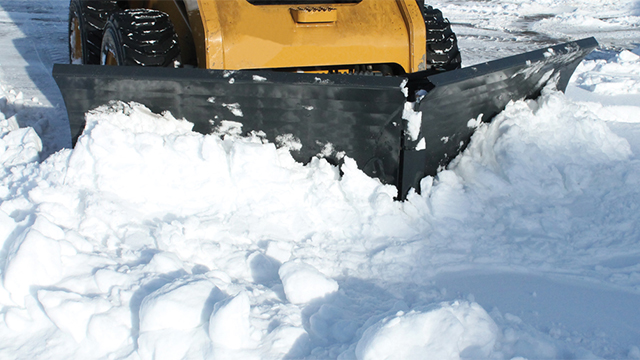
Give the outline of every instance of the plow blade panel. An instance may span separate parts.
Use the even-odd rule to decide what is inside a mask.
[[[402,111],[405,100],[401,85],[404,79],[388,77],[304,74],[256,71],[229,72],[216,70],[64,65],[55,64],[53,75],[61,90],[67,109],[74,143],[84,129],[86,112],[114,100],[142,103],[156,113],[169,110],[175,118],[184,118],[194,124],[194,131],[209,135],[226,120],[242,124],[242,134],[262,130],[270,142],[277,143],[277,136],[291,134],[301,142],[302,149],[291,153],[296,160],[305,163],[328,147],[334,150],[327,158],[331,163],[340,163],[340,151],[357,161],[358,166],[370,176],[379,178],[385,183],[396,184],[398,180],[402,135]]]
[[[433,175],[443,168],[466,147],[475,129],[471,121],[480,118],[487,123],[511,101],[536,98],[545,86],[551,83],[555,84],[558,90],[564,91],[576,67],[598,44],[594,38],[589,38],[572,42],[435,75],[425,76],[418,73],[410,74],[409,86],[412,93],[423,89],[427,94],[417,102],[416,110],[422,112],[421,132],[416,141],[405,141],[402,165],[401,197],[405,195],[412,186],[419,190],[419,182],[424,176]],[[426,149],[416,150],[418,143],[423,137],[426,143]]]

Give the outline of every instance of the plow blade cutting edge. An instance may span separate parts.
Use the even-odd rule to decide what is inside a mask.
[[[420,72],[393,77],[328,74],[312,74],[269,71],[237,71],[54,64],[53,75],[62,93],[69,117],[71,133],[74,143],[84,129],[86,112],[113,101],[138,102],[158,113],[169,110],[176,118],[185,118],[194,124],[194,131],[210,135],[226,120],[242,126],[242,133],[262,130],[269,141],[276,143],[294,137],[303,147],[292,152],[293,157],[304,164],[319,154],[338,165],[343,154],[353,158],[366,174],[398,187],[398,199],[404,199],[412,187],[419,191],[420,179],[428,175],[434,175],[466,147],[474,130],[473,120],[489,121],[504,108],[509,101],[537,97],[543,88],[552,82],[563,92],[576,66],[598,45],[594,38],[587,38],[436,75]],[[414,116],[406,116],[405,104],[410,101]]]

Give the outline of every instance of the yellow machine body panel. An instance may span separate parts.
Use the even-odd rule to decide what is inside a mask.
[[[194,44],[199,67],[211,69],[236,70],[244,69],[321,68],[375,64],[398,64],[407,73],[426,69],[425,25],[420,9],[415,0],[366,0],[356,3],[301,5],[255,5],[246,0],[188,0],[184,2],[188,16],[188,25]],[[170,13],[169,6],[161,1],[150,1],[150,6]],[[176,29],[181,39],[185,38],[183,26],[177,24]]]

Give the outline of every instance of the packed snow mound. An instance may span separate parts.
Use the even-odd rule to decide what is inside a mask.
[[[476,303],[460,302],[455,302],[451,304],[444,303],[427,310],[419,311],[414,310],[407,313],[400,311],[394,316],[383,319],[365,331],[356,348],[357,360],[423,359],[457,360],[462,358],[477,359],[489,358],[499,335],[497,326],[483,308]]]

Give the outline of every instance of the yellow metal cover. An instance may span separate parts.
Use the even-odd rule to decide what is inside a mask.
[[[347,3],[324,6],[325,11],[308,11],[307,8],[322,8],[323,6],[300,7],[288,5],[254,5],[245,0],[225,0],[219,1],[197,0],[197,9],[193,0],[189,0],[187,5],[194,38],[198,52],[199,66],[214,69],[251,69],[305,67],[325,67],[362,64],[399,64],[407,73],[426,69],[425,25],[419,8],[415,0],[363,0],[358,3]],[[201,31],[197,26],[201,20]]]

